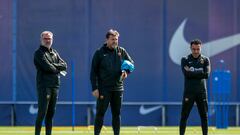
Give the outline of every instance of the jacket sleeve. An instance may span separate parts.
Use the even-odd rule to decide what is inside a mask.
[[[56,50],[55,52],[57,56],[58,62],[59,63],[53,63],[53,64],[58,70],[63,71],[67,69],[67,64],[60,56],[57,52]]]
[[[49,62],[43,52],[39,51],[36,51],[34,55],[34,62],[37,68],[39,68],[45,72],[52,73],[59,73],[59,71],[54,65]]]
[[[100,56],[100,50],[97,50],[94,55],[92,61],[91,69],[90,78],[92,87],[92,91],[96,90],[97,88],[98,90],[98,80],[99,70]]]
[[[193,79],[208,79],[210,72],[210,63],[208,58],[207,57],[204,61],[204,66],[203,70],[191,71],[186,71],[184,67],[189,65],[187,65],[187,60],[184,56],[181,61],[181,68],[183,73],[186,78]]]
[[[134,62],[128,53],[124,48],[123,51],[123,60],[127,60],[130,61],[133,65],[134,63]]]
[[[131,62],[133,65],[134,63],[134,62],[128,53],[124,48],[123,51],[123,60],[127,60]],[[130,74],[129,70],[127,70],[127,73]]]
[[[206,58],[204,63],[205,65],[204,64],[204,69],[203,78],[208,79],[210,75],[211,69],[210,59],[208,58]]]

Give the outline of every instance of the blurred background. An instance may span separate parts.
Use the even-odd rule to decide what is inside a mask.
[[[95,100],[92,96],[89,76],[92,57],[96,49],[102,46],[107,31],[112,28],[117,30],[120,34],[119,42],[128,52],[135,62],[136,70],[125,80],[124,104],[122,110],[122,125],[129,126],[143,125],[170,126],[175,126],[179,123],[183,90],[183,77],[179,63],[181,57],[190,53],[189,42],[197,37],[203,41],[203,54],[210,57],[212,68],[212,73],[208,81],[209,115],[209,124],[215,126],[223,121],[226,126],[239,126],[240,88],[240,46],[240,1],[236,0],[43,0],[39,1],[27,0],[0,0],[0,116],[0,125],[34,125],[37,109],[36,84],[35,80],[36,72],[33,62],[33,54],[40,44],[40,33],[45,30],[53,31],[54,35],[53,47],[59,52],[61,56],[68,64],[67,76],[61,78],[59,101],[54,120],[54,125],[68,126],[73,124],[78,125],[92,125],[95,109]],[[189,120],[188,125],[200,125],[200,120],[196,107],[193,108]],[[111,116],[109,110],[105,118],[105,125],[111,125]]]

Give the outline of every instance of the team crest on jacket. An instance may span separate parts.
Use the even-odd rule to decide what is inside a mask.
[[[121,56],[121,52],[118,52],[118,56],[122,57]]]
[[[202,57],[200,60],[201,65],[202,64],[204,64],[204,59]]]

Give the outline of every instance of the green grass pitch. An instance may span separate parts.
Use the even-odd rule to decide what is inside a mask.
[[[121,130],[121,135],[179,135],[178,127],[164,127],[144,126],[140,126],[136,127],[122,127]],[[73,132],[72,127],[55,127],[54,126],[52,135],[93,135],[93,126],[90,126],[86,127],[75,127]],[[19,126],[15,127],[1,126],[0,129],[0,135],[33,135],[34,133],[34,127],[23,127]],[[209,127],[209,135],[240,135],[240,127],[230,127],[227,129],[217,129],[214,127]],[[188,126],[186,130],[186,131],[185,135],[202,135],[201,129],[200,127],[196,127]],[[103,135],[113,135],[112,128],[110,127],[106,127],[104,126],[101,133]],[[45,135],[45,130],[43,127],[41,135]]]

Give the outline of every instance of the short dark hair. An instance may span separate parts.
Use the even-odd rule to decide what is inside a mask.
[[[115,36],[119,36],[119,34],[117,30],[110,29],[106,34],[106,36],[107,40],[110,36],[110,35]]]
[[[195,39],[191,41],[190,45],[192,46],[194,44],[198,44],[202,45],[202,44],[201,40],[197,39]]]

